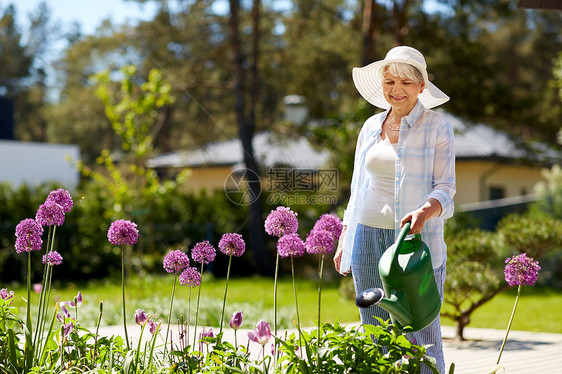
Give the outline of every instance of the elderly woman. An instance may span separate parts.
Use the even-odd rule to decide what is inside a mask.
[[[386,110],[367,119],[360,132],[356,148],[350,198],[344,217],[344,230],[334,258],[335,267],[342,274],[352,273],[357,295],[365,289],[383,287],[377,267],[382,253],[393,244],[400,229],[406,222],[411,221],[410,234],[421,233],[422,239],[429,247],[436,281],[442,299],[445,276],[446,248],[443,237],[444,220],[452,216],[454,208],[453,199],[455,192],[455,160],[452,128],[444,117],[429,109],[447,102],[449,98],[428,80],[425,60],[422,54],[414,48],[401,46],[390,50],[384,59],[361,68],[353,68],[353,80],[358,91],[369,103]],[[427,354],[436,359],[438,371],[445,372],[439,316],[429,326],[410,335],[420,345],[431,344]],[[377,306],[359,310],[362,324],[378,324],[374,316],[389,320],[389,313]]]

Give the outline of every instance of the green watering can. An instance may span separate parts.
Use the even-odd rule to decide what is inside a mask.
[[[408,222],[403,227],[395,243],[384,252],[379,263],[379,271],[383,285],[383,289],[378,288],[368,289],[360,293],[356,300],[356,305],[364,309],[373,305],[378,305],[390,313],[393,324],[401,330],[408,325],[413,329],[409,331],[418,331],[430,324],[438,316],[441,305],[441,300],[434,275],[429,248],[421,239],[421,235],[416,234],[414,238],[406,238],[412,224]]]

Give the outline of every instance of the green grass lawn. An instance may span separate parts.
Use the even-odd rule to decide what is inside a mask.
[[[103,325],[121,324],[121,288],[120,281],[103,280],[105,281],[91,281],[85,284],[67,284],[63,286],[54,285],[51,295],[52,301],[73,299],[80,289],[85,300],[79,310],[79,319],[84,325],[93,326],[99,313],[99,302],[104,301],[104,312]],[[232,278],[229,283],[225,313],[226,327],[233,311],[244,310],[244,321],[243,328],[252,328],[258,320],[265,319],[271,323],[273,319],[273,279],[260,277]],[[512,329],[519,330],[562,333],[562,291],[529,287],[523,287]],[[147,313],[159,315],[163,321],[167,321],[174,279],[173,275],[153,277],[136,277],[128,281],[126,289],[127,303],[127,312],[131,317],[130,323],[134,323],[132,316],[136,308],[143,308]],[[339,291],[339,282],[324,282],[322,289],[322,298],[321,321],[332,323],[336,321],[343,323],[358,322],[359,314],[353,300],[343,298]],[[474,313],[468,327],[505,329],[515,300],[515,288],[497,296]],[[200,307],[199,324],[213,325],[217,326],[221,311],[225,287],[225,279],[216,279],[206,275],[203,280]],[[313,326],[317,320],[318,292],[317,281],[300,279],[296,281],[301,326]],[[291,278],[285,277],[279,280],[278,289],[279,328],[293,327],[296,318],[293,289]],[[174,301],[174,318],[181,316],[187,321],[189,315],[193,324],[197,299],[197,288],[191,291],[191,302],[189,289],[177,284]],[[14,302],[23,314],[25,306],[23,299],[27,296],[25,288],[17,288]],[[32,295],[32,311],[36,310],[38,295]],[[453,321],[442,319],[443,325],[454,325]]]

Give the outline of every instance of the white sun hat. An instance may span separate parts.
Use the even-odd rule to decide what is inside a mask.
[[[405,46],[400,46],[392,49],[388,52],[384,60],[374,62],[364,67],[358,68],[353,68],[352,73],[353,81],[357,89],[363,98],[373,105],[383,109],[390,109],[390,104],[385,100],[382,89],[382,79],[383,75],[378,72],[389,64],[395,62],[399,62],[409,64],[415,67],[422,73],[425,83],[425,87],[422,93],[418,97],[422,103],[427,108],[432,108],[440,105],[448,101],[449,97],[433,84],[429,81],[426,69],[427,65],[424,56],[417,50],[411,47]]]

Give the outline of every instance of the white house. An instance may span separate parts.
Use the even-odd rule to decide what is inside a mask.
[[[78,185],[79,179],[79,173],[75,165],[80,159],[80,151],[78,145],[64,144],[55,144],[17,141],[9,140],[0,140],[0,182],[9,182],[14,186],[18,186],[25,183],[31,186],[51,182],[55,182],[63,186],[68,189],[73,189]]]

